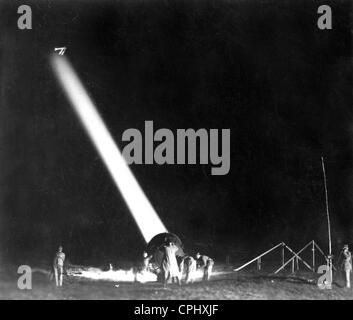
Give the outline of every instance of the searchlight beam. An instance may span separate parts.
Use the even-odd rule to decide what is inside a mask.
[[[127,205],[146,242],[148,242],[156,235],[160,233],[168,232],[161,220],[144,193],[131,171],[98,112],[93,102],[90,98],[84,87],[68,60],[63,56],[59,56],[54,54],[51,59],[51,64],[55,73],[67,97],[79,118],[87,133],[107,168],[111,176],[126,202]]]

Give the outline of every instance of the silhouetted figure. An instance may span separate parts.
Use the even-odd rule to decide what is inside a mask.
[[[58,251],[55,256],[53,264],[54,271],[56,283],[56,286],[62,286],[63,282],[63,273],[64,269],[65,255],[62,250],[63,250],[62,246],[59,246]]]
[[[205,255],[202,255],[199,253],[196,254],[196,259],[198,267],[204,270],[204,273],[203,280],[209,280],[212,273],[213,266],[214,264],[214,260],[209,257]]]
[[[181,285],[181,277],[176,257],[176,253],[178,249],[178,248],[174,243],[170,242],[168,244],[164,246],[164,255],[162,264],[162,268],[164,277],[164,284],[166,284],[167,283],[170,278],[173,284],[175,280],[176,280],[179,285]]]
[[[351,253],[349,250],[348,244],[343,247],[343,266],[345,273],[346,283],[346,287],[349,288],[350,288],[350,278],[352,270],[352,258]]]
[[[142,271],[149,271],[151,270],[150,266],[150,262],[153,256],[151,254],[150,257],[146,251],[144,251],[143,254],[143,267]]]
[[[194,281],[194,280],[196,269],[196,260],[191,256],[187,255],[183,257],[183,259],[180,264],[180,268],[181,278],[185,269],[186,276],[185,281],[187,283],[191,282],[192,284]]]

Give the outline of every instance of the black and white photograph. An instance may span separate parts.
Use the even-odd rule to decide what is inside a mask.
[[[211,318],[222,312],[222,300],[353,300],[352,252],[353,246],[353,1],[344,0],[0,0],[0,300],[133,300],[128,312],[131,317],[153,316],[157,318],[202,316]]]

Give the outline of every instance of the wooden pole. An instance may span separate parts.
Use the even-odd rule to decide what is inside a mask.
[[[329,248],[328,261],[328,266],[331,278],[330,276],[331,282],[332,280],[332,256],[331,237],[330,218],[329,211],[329,207],[328,196],[327,185],[325,168],[324,159],[322,156],[321,158],[323,173],[324,181],[325,193],[326,205],[326,209],[328,228],[328,234]]]
[[[285,260],[285,246],[283,243],[282,248],[282,268],[284,266]]]
[[[312,244],[312,264],[314,271],[315,269],[315,242],[313,239]]]
[[[330,257],[332,253],[331,250],[331,233],[330,222],[329,207],[328,196],[327,185],[325,168],[324,159],[322,156],[321,159],[323,172],[324,182],[325,193],[326,205],[326,210],[328,226],[328,230],[329,248],[329,255]]]

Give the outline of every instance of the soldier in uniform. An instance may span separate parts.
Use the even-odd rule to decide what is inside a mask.
[[[64,255],[62,246],[59,246],[58,251],[55,256],[53,264],[54,271],[56,283],[56,286],[62,286],[63,282],[63,273],[64,269],[65,253]]]
[[[196,259],[198,267],[204,270],[204,273],[203,280],[209,280],[212,273],[213,266],[214,264],[214,260],[209,257],[205,255],[202,255],[199,253],[196,254]]]
[[[346,282],[346,287],[349,288],[350,288],[350,278],[352,270],[352,256],[350,251],[348,245],[345,245],[343,248],[343,268],[345,272]]]
[[[143,269],[141,270],[145,271],[149,271],[151,270],[150,266],[150,262],[153,256],[151,254],[150,257],[146,251],[144,251],[143,254]]]
[[[180,264],[180,273],[182,278],[182,276],[185,268],[186,277],[185,278],[185,282],[187,283],[191,282],[192,284],[194,281],[194,277],[196,270],[196,260],[191,256],[188,255],[184,256]]]
[[[173,284],[176,279],[179,285],[181,285],[181,277],[176,257],[176,253],[178,249],[178,248],[174,243],[170,242],[168,244],[164,246],[164,255],[162,264],[162,268],[164,277],[164,284],[166,284],[167,283],[170,278]]]

